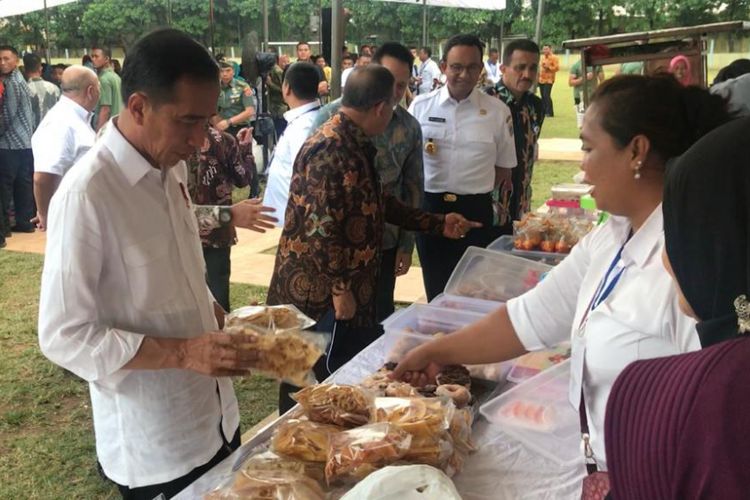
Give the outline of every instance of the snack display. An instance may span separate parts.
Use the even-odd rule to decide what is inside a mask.
[[[451,436],[446,431],[437,436],[412,436],[412,440],[409,448],[402,460],[410,463],[430,465],[444,470],[454,453],[454,447]]]
[[[205,496],[205,500],[238,500],[242,499],[265,500],[325,500],[325,494],[320,486],[312,479],[300,473],[287,470],[249,470],[243,469],[236,474],[230,484],[211,492]]]
[[[303,389],[292,396],[302,407],[310,421],[336,425],[350,428],[367,424],[370,420],[373,405],[374,397],[364,389],[356,386],[332,384],[317,384]]]
[[[538,430],[548,430],[552,428],[555,422],[555,412],[553,407],[539,402],[524,400],[515,400],[507,403],[500,408],[500,413],[504,418],[513,420],[516,424],[520,426]]]
[[[472,413],[466,408],[462,409],[458,409],[453,413],[450,424],[449,431],[453,441],[456,451],[463,453],[467,455],[475,450],[475,448],[471,438],[473,419]]]
[[[391,380],[388,375],[396,365],[389,367],[385,366],[367,377],[360,383],[360,386],[372,392],[375,396],[406,397],[418,396],[419,392],[416,388],[407,383]]]
[[[471,383],[471,379],[469,371],[464,365],[445,365],[436,376],[437,385],[451,384],[460,385],[470,389]]]
[[[291,419],[284,422],[275,430],[271,443],[271,448],[275,453],[305,461],[316,462],[326,462],[327,452],[331,436],[343,430],[341,427],[313,422],[306,420]]]
[[[242,470],[250,472],[265,471],[274,471],[283,470],[293,472],[304,475],[313,479],[323,486],[325,484],[324,467],[324,462],[316,462],[304,461],[284,456],[279,455],[271,451],[264,451],[266,452],[256,454],[249,458],[242,466]]]
[[[440,398],[409,397],[409,398],[384,397],[375,399],[375,421],[381,423],[385,422],[395,425],[416,437],[433,436],[438,436],[449,429],[455,407],[447,400]]]
[[[555,348],[546,350],[531,352],[518,358],[507,377],[509,381],[519,384],[543,371],[556,365],[568,359],[571,353],[569,343],[564,343]]]
[[[226,316],[224,330],[230,333],[247,333],[251,331],[262,333],[276,333],[291,330],[299,330],[308,328],[316,323],[293,305],[280,305],[278,306],[247,306],[234,310]]]
[[[548,214],[526,213],[520,221],[514,221],[514,248],[519,250],[528,251],[536,250],[554,253],[569,253],[572,247],[593,228],[594,222],[592,218],[586,217],[570,217],[554,213]]]
[[[463,408],[468,405],[471,399],[471,394],[465,385],[451,384],[444,384],[439,386],[435,390],[435,395],[439,397],[447,397],[451,399],[456,407],[457,408]]]
[[[376,470],[400,460],[408,451],[411,444],[412,436],[407,432],[394,425],[386,423],[375,423],[341,432],[331,436],[329,445],[325,470],[326,479],[329,485],[341,482],[357,482]]]

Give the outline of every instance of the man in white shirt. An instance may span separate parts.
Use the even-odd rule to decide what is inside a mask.
[[[483,67],[482,57],[484,46],[477,36],[469,35],[456,35],[448,40],[444,49],[445,59],[442,68],[447,77],[447,85],[428,94],[418,96],[408,109],[421,125],[424,144],[423,153],[425,185],[424,210],[433,213],[457,212],[470,220],[481,222],[485,227],[470,232],[465,239],[446,241],[421,234],[417,234],[417,244],[428,300],[442,292],[454,268],[469,245],[485,247],[492,241],[491,227],[493,222],[492,191],[502,184],[510,187],[512,168],[516,166],[516,154],[511,113],[506,105],[475,88]]]
[[[214,113],[219,90],[219,69],[207,50],[186,34],[166,28],[147,34],[131,47],[123,65],[122,90],[125,106],[92,148],[63,179],[50,205],[48,236],[40,299],[39,334],[41,350],[48,358],[89,382],[98,459],[106,476],[116,483],[124,498],[151,499],[160,495],[170,498],[239,446],[239,411],[230,376],[247,374],[257,356],[244,339],[216,332],[224,319],[206,285],[198,225],[187,188],[185,159],[202,145],[208,120]]]
[[[78,65],[67,67],[63,73],[61,86],[63,95],[58,102],[46,115],[32,137],[32,149],[35,163],[34,182],[34,192],[37,208],[36,218],[32,220],[38,229],[45,231],[49,203],[65,173],[94,145],[95,133],[90,124],[91,114],[98,103],[100,91],[98,78],[94,70]]]
[[[269,166],[267,187],[264,194],[263,205],[274,208],[278,221],[277,226],[284,228],[284,216],[287,206],[289,195],[289,188],[293,171],[293,165],[299,151],[308,136],[317,112],[321,107],[318,99],[317,78],[317,71],[313,64],[303,62],[292,64],[286,72],[282,86],[282,97],[291,109],[283,115],[288,124],[275,149]]]
[[[419,59],[421,62],[418,67],[416,81],[418,95],[422,95],[431,92],[434,86],[434,80],[440,78],[441,74],[440,68],[438,66],[431,58],[431,49],[428,47],[422,47],[419,52]]]
[[[484,65],[486,73],[486,83],[495,86],[500,81],[502,76],[499,59],[499,51],[495,48],[491,48],[489,51],[489,56]]]

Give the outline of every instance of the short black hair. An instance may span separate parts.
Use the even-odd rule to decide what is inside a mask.
[[[52,69],[59,69],[64,70],[69,66],[63,63],[59,63],[52,66]]]
[[[308,45],[306,46],[310,47],[310,44],[308,42],[304,41],[299,41],[296,46],[296,47],[298,50],[301,45]]]
[[[312,59],[317,62],[318,59],[323,58],[325,62],[325,60],[326,60],[324,55],[322,54],[317,54],[319,55],[315,55]]]
[[[95,46],[91,48],[92,53],[95,50],[100,50],[104,56],[110,59],[111,59],[112,56],[111,51],[109,48],[99,47],[100,46]]]
[[[375,64],[354,69],[347,79],[342,99],[342,106],[351,108],[361,111],[367,111],[384,102],[389,102],[393,97],[393,88],[395,80],[391,72],[384,67],[376,64]]]
[[[750,60],[742,58],[734,61],[727,66],[721,69],[717,74],[713,82],[715,84],[739,77],[750,72]]]
[[[26,72],[37,72],[41,70],[41,58],[37,55],[33,53],[28,53],[23,56],[23,60],[24,68]]]
[[[444,57],[447,62],[447,57],[451,49],[456,46],[469,46],[476,47],[479,51],[481,59],[484,54],[485,44],[480,40],[478,36],[470,34],[457,34],[448,39],[444,47]]]
[[[432,57],[432,52],[430,48],[425,46],[426,47],[421,47],[421,51],[425,52],[425,53],[428,57],[428,58]]]
[[[342,62],[345,60],[351,60],[353,64],[356,60],[356,56],[351,55],[347,55],[342,58]]]
[[[318,98],[318,82],[319,76],[318,69],[314,64],[307,62],[297,62],[292,64],[288,67],[284,76],[284,80],[289,86],[291,90],[297,98],[304,100],[312,100]]]
[[[489,50],[489,54],[499,54],[499,50],[496,48],[490,48]]]
[[[157,104],[168,102],[174,97],[173,89],[178,80],[184,77],[205,82],[214,82],[219,85],[219,68],[207,49],[184,32],[168,28],[154,30],[137,40],[128,53],[124,61],[121,78],[121,95],[124,103],[127,103],[129,97],[136,92],[143,92]]]
[[[226,60],[222,60],[218,62],[219,68],[224,69],[232,69],[234,68],[233,65],[228,62],[224,61]]]
[[[13,53],[17,58],[19,55],[18,51],[12,46],[8,45],[0,45],[0,51],[9,51]]]
[[[527,39],[521,39],[517,40],[513,40],[504,47],[502,64],[506,65],[510,64],[514,52],[518,51],[534,53],[538,55],[540,54],[539,46],[534,41]]]
[[[410,68],[414,62],[414,58],[408,48],[401,44],[396,42],[387,42],[380,46],[372,57],[372,61],[380,65],[382,59],[387,56],[392,57],[404,63]]]

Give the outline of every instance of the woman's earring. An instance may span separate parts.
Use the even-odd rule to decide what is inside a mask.
[[[639,160],[636,165],[634,176],[635,177],[633,178],[637,180],[641,178],[641,175],[640,170],[642,166],[642,161]]]

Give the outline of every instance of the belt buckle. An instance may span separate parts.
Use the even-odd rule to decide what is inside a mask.
[[[445,193],[443,196],[443,201],[448,202],[456,202],[457,200],[457,195],[456,195],[452,193]]]

